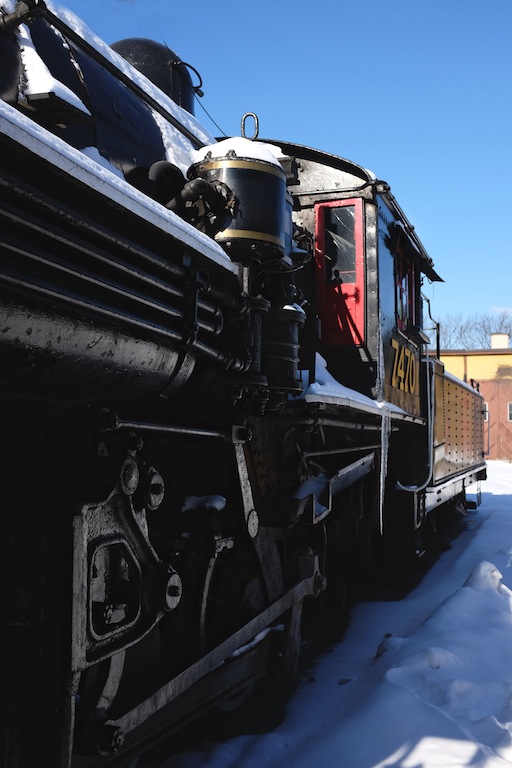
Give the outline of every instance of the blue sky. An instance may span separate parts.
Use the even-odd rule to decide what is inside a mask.
[[[426,287],[435,315],[487,313],[512,307],[512,251],[510,234],[512,215],[512,44],[512,0],[432,0],[420,3],[413,0],[321,0],[259,0],[252,2],[145,0],[71,0],[57,3],[77,13],[107,44],[128,37],[147,37],[163,42],[202,73],[205,94],[201,102],[226,135],[239,135],[241,115],[251,110],[259,115],[261,137],[294,141],[346,157],[366,167],[388,182],[446,283]],[[199,106],[195,114],[214,135],[220,134]]]

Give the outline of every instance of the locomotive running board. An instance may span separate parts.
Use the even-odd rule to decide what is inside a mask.
[[[289,628],[296,641],[302,608],[302,601],[307,596],[317,596],[324,589],[324,581],[318,569],[317,558],[313,556],[306,556],[304,565],[310,569],[311,575],[299,582],[279,599],[214,649],[178,675],[135,708],[115,720],[107,720],[102,727],[109,730],[117,729],[128,736],[132,732],[145,724],[154,715],[161,714],[161,710],[187,691],[189,687],[197,683],[211,673],[217,670],[238,652],[243,654],[246,647],[248,652],[258,640],[258,636],[288,610],[293,609]],[[294,649],[287,646],[287,653],[294,657]]]

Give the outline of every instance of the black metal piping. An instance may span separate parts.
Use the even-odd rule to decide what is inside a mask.
[[[154,324],[133,316],[129,316],[98,303],[97,299],[88,301],[76,296],[64,295],[54,289],[32,283],[10,275],[2,274],[1,281],[26,294],[37,294],[52,301],[54,306],[56,301],[72,306],[76,309],[85,310],[106,318],[110,320],[121,321],[135,327],[158,334],[171,339],[178,344],[183,341],[183,334],[177,331]]]
[[[293,418],[293,424],[295,425],[316,427],[317,426],[326,426],[347,429],[357,431],[373,431],[380,432],[381,428],[380,425],[371,425],[358,422],[349,422],[341,420],[325,418],[317,418],[311,417],[309,418],[301,418],[297,419]]]
[[[213,203],[218,202],[221,209],[225,208],[225,199],[216,189],[203,178],[196,178],[187,182],[177,196],[167,203],[166,208],[181,215],[185,208],[187,202],[197,202],[201,197],[208,202]]]
[[[158,302],[143,295],[140,291],[130,290],[112,282],[108,282],[90,272],[70,266],[56,260],[9,243],[4,239],[4,247],[6,251],[17,254],[36,263],[50,271],[48,278],[52,270],[58,276],[70,277],[79,282],[80,286],[103,290],[105,292],[146,307],[166,316],[182,319],[185,315],[170,304]],[[59,241],[96,258],[109,266],[113,266],[133,278],[143,279],[145,284],[149,284],[166,294],[185,301],[187,297],[187,291],[138,273],[84,248],[80,248],[74,243],[63,239]],[[198,325],[203,330],[213,334],[219,334],[223,326],[222,313],[212,305],[207,305],[202,301],[202,309],[207,311],[212,319],[210,323],[203,319],[198,319]],[[36,282],[25,282],[37,292],[38,288]]]
[[[226,370],[244,372],[249,369],[251,362],[250,356],[244,357],[234,355],[227,351],[223,351],[196,339],[190,339],[189,334],[149,322],[139,317],[128,315],[99,304],[97,300],[89,301],[73,296],[66,296],[50,288],[39,286],[21,279],[6,275],[2,275],[1,279],[19,292],[38,294],[55,305],[55,301],[67,304],[74,309],[86,310],[92,316],[98,315],[111,321],[119,322],[171,340],[179,348],[191,348],[224,365]],[[179,313],[175,316],[183,319],[184,315]]]
[[[342,448],[321,451],[317,451],[303,452],[301,457],[306,458],[322,456],[333,455],[349,453],[354,453],[362,451],[368,451],[372,450],[381,449],[382,446],[380,444],[376,445],[367,445],[358,447]]]
[[[213,438],[218,438],[226,440],[231,440],[231,435],[225,432],[221,431],[162,424],[123,419],[118,419],[113,429],[117,429],[139,430],[145,432],[149,432],[165,434],[177,434],[185,436]]]
[[[0,178],[0,187],[4,186],[11,200],[14,194],[23,199],[20,203],[36,203],[60,220],[67,221],[75,228],[97,237],[105,243],[122,249],[124,254],[143,262],[145,270],[151,267],[156,268],[183,282],[188,281],[189,269],[164,259],[141,246],[112,234],[85,217],[77,218],[63,206],[58,206],[45,196],[35,200],[34,194],[9,179]],[[69,247],[82,252],[128,273],[131,269],[119,261],[112,260],[97,249],[93,251],[80,245],[77,239],[63,236],[62,232],[45,220],[44,228],[39,225],[36,216],[31,220],[26,210],[21,218],[12,202],[4,201],[4,206],[0,213],[26,229],[31,227]],[[207,281],[200,288],[204,296],[205,292],[225,307],[241,311],[245,314],[248,308],[248,302],[245,297],[236,295],[225,289],[213,286]],[[212,313],[215,307],[200,296],[198,305],[201,310]]]
[[[426,302],[428,309],[428,315],[431,322],[434,323],[434,330],[436,334],[436,358],[439,359],[440,357],[440,323],[434,319],[431,313],[431,303],[429,298],[425,294],[421,293],[422,299]]]
[[[177,434],[194,437],[204,437],[216,439],[220,438],[234,443],[242,443],[247,441],[250,437],[250,430],[244,426],[236,425],[227,430],[222,430],[183,426],[176,424],[169,424],[154,422],[149,422],[138,420],[123,418],[116,413],[106,410],[99,415],[102,422],[102,429],[106,431],[129,430],[167,434]]]

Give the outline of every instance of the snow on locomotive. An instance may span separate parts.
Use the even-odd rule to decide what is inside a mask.
[[[193,88],[188,72],[169,50],[148,41],[123,41],[110,50],[71,15],[39,0],[2,2],[0,19],[1,259],[0,325],[3,452],[0,485],[4,512],[2,544],[2,644],[9,711],[1,724],[3,768],[25,768],[40,759],[60,768],[107,765],[128,758],[208,706],[237,707],[261,677],[294,671],[300,650],[302,604],[341,603],[350,574],[365,572],[377,561],[399,564],[422,551],[425,528],[452,507],[465,505],[465,488],[484,477],[482,400],[478,392],[443,372],[423,330],[421,279],[438,280],[433,264],[388,187],[363,168],[347,160],[291,143],[237,138],[216,142],[191,115]]]

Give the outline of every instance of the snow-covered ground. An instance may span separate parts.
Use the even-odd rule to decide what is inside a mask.
[[[512,765],[512,463],[488,462],[488,480],[482,484],[482,506],[468,514],[463,531],[412,592],[401,601],[361,603],[353,610],[350,626],[343,640],[315,663],[312,677],[302,683],[288,705],[285,721],[270,734],[243,736],[160,761],[157,768],[404,768],[462,767],[489,768]]]

